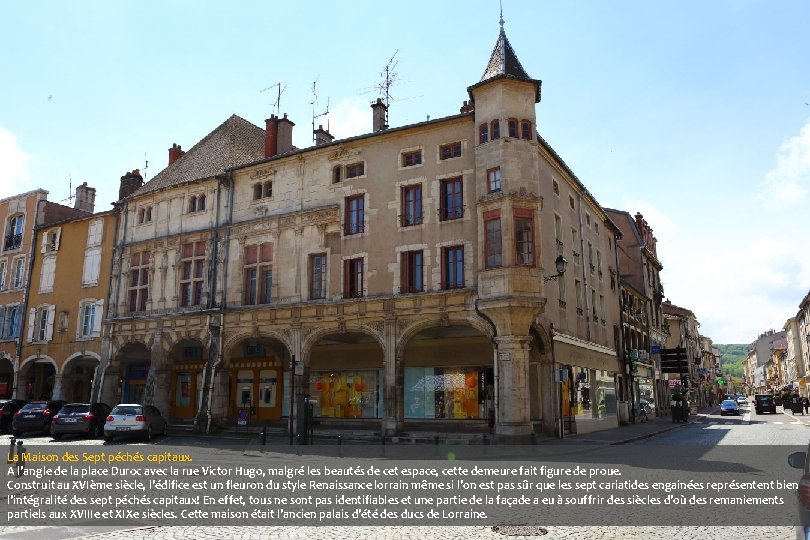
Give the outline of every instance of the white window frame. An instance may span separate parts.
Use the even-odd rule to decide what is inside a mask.
[[[57,259],[55,255],[49,255],[43,258],[40,274],[39,293],[48,293],[53,292],[54,288],[56,263]]]
[[[86,249],[85,254],[82,273],[82,287],[94,286],[98,285],[99,277],[100,273],[101,255],[102,252],[101,247],[93,247]]]
[[[17,289],[22,288],[25,284],[25,259],[24,255],[19,257],[15,257],[12,262],[12,273],[10,286],[9,288]]]
[[[103,220],[99,219],[90,222],[88,228],[87,247],[100,246],[103,236]]]
[[[41,253],[46,253],[58,251],[61,237],[61,227],[53,229],[51,229],[45,232],[42,237],[41,244]]]
[[[6,290],[5,283],[7,271],[8,261],[5,259],[0,260],[0,291]],[[0,333],[2,333],[2,326],[0,326]]]
[[[28,343],[45,343],[51,341],[53,334],[53,327],[55,315],[55,305],[42,304],[36,307],[31,308],[29,312],[28,332],[27,339]]]
[[[104,300],[100,300],[91,298],[85,298],[80,301],[78,312],[78,317],[76,331],[76,336],[77,340],[83,340],[92,339],[100,336],[101,332],[101,324],[103,317],[103,310]],[[86,313],[89,308],[92,308],[93,314],[93,318],[91,322],[91,327],[88,329],[85,324]]]
[[[11,304],[4,306],[0,306],[0,339],[5,340],[15,339],[19,336],[20,318],[20,304]],[[9,316],[13,310],[16,311],[16,315],[13,328],[9,326],[10,317]]]

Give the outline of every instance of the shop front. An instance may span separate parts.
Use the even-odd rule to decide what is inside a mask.
[[[229,417],[235,419],[244,415],[251,420],[275,420],[281,418],[283,411],[283,396],[284,376],[283,361],[281,355],[265,343],[257,342],[253,343],[243,343],[230,359],[230,374],[231,386],[230,390]]]

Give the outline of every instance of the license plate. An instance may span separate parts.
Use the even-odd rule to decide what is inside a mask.
[[[32,414],[27,414],[22,416],[27,419],[32,419],[36,417],[36,415]]]
[[[118,431],[128,431],[132,428],[128,427],[122,427],[120,426],[115,429]]]
[[[74,418],[66,418],[62,420],[65,423],[77,423],[78,419]]]

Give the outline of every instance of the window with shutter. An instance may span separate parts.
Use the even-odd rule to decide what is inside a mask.
[[[56,261],[56,256],[47,256],[44,260],[41,268],[39,292],[42,293],[47,293],[53,291],[55,271]]]
[[[85,254],[82,278],[82,286],[94,286],[98,284],[98,281],[100,272],[101,250],[100,248],[91,248],[86,250]]]

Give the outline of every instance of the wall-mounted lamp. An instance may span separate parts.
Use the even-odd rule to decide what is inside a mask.
[[[560,254],[555,261],[555,266],[558,273],[552,276],[544,277],[544,283],[549,281],[563,276],[566,270],[567,260]]]

